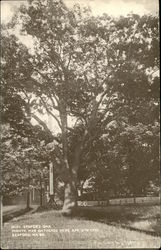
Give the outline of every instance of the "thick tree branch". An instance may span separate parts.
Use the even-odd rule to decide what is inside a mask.
[[[45,123],[45,122],[42,121],[39,117],[32,113],[31,114],[32,118],[34,118],[44,129],[44,130],[52,135],[52,134],[50,130]]]
[[[58,109],[59,101],[58,96],[57,98],[55,94],[53,94],[53,95],[55,99],[54,101],[53,98],[50,92],[49,93],[49,97],[51,101],[54,108],[56,107],[57,111]],[[57,104],[56,106],[55,101],[56,99]]]
[[[67,70],[69,67],[72,56],[73,53],[70,53],[69,58],[67,65]]]
[[[53,114],[53,112],[51,112],[46,103],[40,95],[40,98],[47,112],[56,120],[58,125],[59,125],[59,126],[62,131],[62,126],[59,120],[56,116],[56,115]]]
[[[46,123],[42,121],[39,117],[32,113],[31,112],[31,117],[35,119],[44,129],[49,135],[50,137],[51,135],[51,138],[55,140],[59,143],[60,143],[60,141],[57,137],[53,136],[52,132],[50,130],[46,124],[44,124]]]
[[[42,78],[46,80],[46,81],[50,81],[51,83],[51,79],[46,75],[45,75],[37,69],[35,67],[34,69],[38,74],[42,76]],[[59,110],[58,106],[55,105],[53,99],[52,101],[52,97],[50,93],[49,95],[52,102],[53,106],[54,109]],[[53,94],[55,99],[56,99],[57,103],[59,102],[59,101],[55,94]],[[41,86],[41,84],[38,85]]]

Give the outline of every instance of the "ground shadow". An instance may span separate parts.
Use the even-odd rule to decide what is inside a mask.
[[[160,214],[156,214],[148,215],[141,213],[139,213],[139,209],[138,208],[138,212],[131,212],[130,209],[126,209],[126,207],[122,207],[121,209],[109,209],[109,212],[107,207],[107,209],[97,208],[83,207],[79,209],[79,218],[82,218],[94,221],[103,223],[109,225],[120,227],[131,230],[145,233],[150,235],[157,236],[161,236],[161,221]]]
[[[59,211],[63,208],[61,207],[63,206],[50,204],[46,204],[41,206],[40,206],[33,212],[35,213],[39,213],[52,210]]]
[[[3,223],[7,222],[13,219],[14,218],[21,216],[31,211],[32,210],[34,209],[32,208],[24,208],[22,209],[21,209],[17,211],[12,212],[8,214],[3,215]]]

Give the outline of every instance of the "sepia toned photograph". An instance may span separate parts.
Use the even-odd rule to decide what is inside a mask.
[[[1,249],[159,249],[161,245],[160,180],[160,79],[159,0],[1,0],[1,72],[0,105],[1,144],[0,157],[0,195]]]

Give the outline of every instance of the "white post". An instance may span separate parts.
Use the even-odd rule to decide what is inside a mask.
[[[32,196],[34,202],[35,200],[35,187],[32,188],[33,192],[33,198]]]
[[[54,194],[53,185],[53,165],[52,161],[49,165],[49,191],[50,195],[53,195]]]
[[[47,184],[47,192],[46,194],[47,200],[48,203],[50,199],[49,194],[49,186]]]

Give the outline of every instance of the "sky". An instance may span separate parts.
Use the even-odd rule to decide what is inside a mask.
[[[149,13],[154,14],[158,11],[159,7],[159,0],[64,0],[64,2],[68,5],[66,6],[72,7],[74,3],[79,3],[84,6],[86,5],[90,6],[92,10],[94,15],[100,15],[104,13],[111,15],[116,17],[120,15],[125,15],[131,12],[142,15],[145,14]],[[7,23],[12,18],[14,11],[15,8],[19,7],[21,3],[25,3],[27,1],[19,0],[2,0],[1,3],[1,22],[3,23]]]

